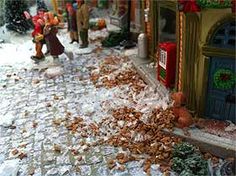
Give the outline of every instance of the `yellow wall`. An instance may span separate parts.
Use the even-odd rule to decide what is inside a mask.
[[[231,9],[227,8],[229,9],[213,9],[203,10],[201,11],[201,15],[200,24],[202,28],[201,39],[201,40],[203,43],[203,45],[206,41],[207,36],[209,31],[213,26],[216,23],[223,18],[228,16],[231,15],[232,15]]]

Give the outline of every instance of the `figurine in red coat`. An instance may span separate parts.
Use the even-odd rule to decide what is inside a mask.
[[[43,30],[44,24],[43,20],[41,20],[39,16],[35,15],[37,16],[34,16],[32,20],[34,24],[34,31],[32,32],[33,42],[35,42],[35,46],[36,54],[35,56],[31,56],[31,59],[38,61],[43,59],[44,57],[44,53],[43,55],[42,49],[43,45],[45,42],[43,35]]]

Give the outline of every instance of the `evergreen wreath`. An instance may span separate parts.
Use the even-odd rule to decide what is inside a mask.
[[[197,3],[200,7],[205,8],[230,8],[231,6],[231,1],[233,0],[212,0],[214,1],[210,0],[197,0]]]
[[[214,74],[213,80],[214,82],[215,87],[219,89],[225,89],[223,90],[230,89],[235,85],[236,77],[236,76],[231,70],[227,69],[218,69]]]

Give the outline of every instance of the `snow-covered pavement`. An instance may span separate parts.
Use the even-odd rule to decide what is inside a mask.
[[[63,29],[59,34],[62,42],[68,50],[73,51],[75,57],[74,60],[68,60],[65,55],[60,56],[59,61],[55,64],[51,57],[47,57],[45,61],[39,65],[34,64],[29,58],[34,52],[33,44],[31,42],[31,38],[27,36],[13,42],[0,44],[0,102],[0,175],[6,174],[12,172],[17,173],[22,176],[29,175],[88,175],[147,175],[143,170],[143,165],[145,158],[133,161],[124,164],[116,163],[111,165],[110,160],[115,158],[117,154],[121,153],[128,154],[122,147],[116,147],[100,142],[108,140],[112,136],[118,134],[119,129],[111,125],[111,130],[106,122],[113,118],[112,114],[115,109],[126,107],[131,108],[143,113],[142,120],[146,121],[151,114],[153,109],[160,107],[167,108],[169,103],[168,95],[164,95],[156,93],[143,82],[136,74],[130,60],[121,53],[113,49],[107,49],[101,48],[99,43],[92,43],[88,49],[79,50],[77,44],[69,45],[69,40],[68,36]],[[135,75],[130,79],[130,83],[122,79],[122,73],[127,72]],[[152,164],[150,172],[154,175],[159,175],[158,165]],[[100,34],[95,33],[90,33],[90,37],[94,40],[96,36],[107,35],[103,30]],[[117,125],[122,128],[127,122],[120,120]],[[48,75],[56,73],[54,79],[50,79]],[[118,76],[120,82],[111,81]],[[131,80],[135,81],[134,85]]]

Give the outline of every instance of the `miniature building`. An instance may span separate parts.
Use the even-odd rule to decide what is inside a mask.
[[[138,0],[133,0],[135,1],[131,1],[131,15],[130,19],[131,23],[131,29],[135,32],[139,32],[141,31],[142,21],[142,11],[141,13],[142,5],[142,1]]]
[[[128,8],[128,2],[124,0],[115,0],[113,3],[113,11],[111,15],[110,16],[110,23],[119,27],[126,26],[128,22],[128,12],[127,14]]]
[[[145,0],[150,9],[149,18],[146,24],[146,32],[149,37],[149,50],[150,58],[159,61],[160,53],[160,44],[164,42],[175,42],[177,47],[176,58],[175,78],[175,90],[182,91],[186,94],[187,100],[187,107],[201,116],[221,120],[230,120],[235,122],[235,97],[236,93],[235,86],[236,73],[235,66],[235,15],[232,11],[232,7],[231,0],[220,1],[216,1],[204,4],[204,0],[186,1],[182,0],[178,2],[172,0],[164,1],[157,1]]]
[[[127,24],[128,13],[128,1],[124,0],[113,0],[112,5],[112,9],[113,11],[110,17],[111,19],[111,23],[120,27],[121,27]],[[131,9],[130,20],[132,28],[138,30],[138,32],[141,28],[141,17],[142,17],[141,13],[142,5],[142,1],[140,0],[132,0],[131,3]]]

